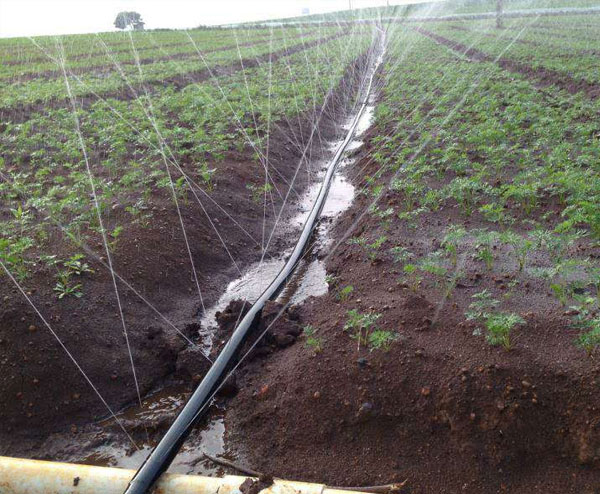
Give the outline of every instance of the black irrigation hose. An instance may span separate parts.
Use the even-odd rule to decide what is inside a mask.
[[[226,345],[171,426],[131,480],[124,494],[146,494],[172,462],[192,428],[207,411],[209,404],[219,387],[227,376],[240,350],[255,328],[265,303],[278,296],[297,266],[309,241],[326,199],[335,170],[342,156],[354,134],[360,118],[366,108],[376,72],[381,60],[383,49],[372,67],[362,103],[343,142],[339,147],[328,168],[319,192],[304,226],[298,242],[283,268],[242,319]]]

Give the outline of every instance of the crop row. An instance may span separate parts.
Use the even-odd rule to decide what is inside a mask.
[[[137,57],[143,63],[149,63],[171,57],[198,56],[197,49],[205,54],[217,51],[224,51],[251,46],[255,44],[275,42],[287,39],[295,39],[308,36],[312,32],[306,31],[301,35],[296,32],[288,30],[281,30],[271,36],[241,37],[232,40],[226,39],[212,40],[208,39],[200,40],[189,39],[180,42],[162,44],[159,37],[154,39],[155,45],[142,48],[130,43],[126,48],[114,50],[106,45],[100,47],[99,51],[79,56],[69,57],[65,53],[65,60],[69,70],[81,72],[97,70],[114,70],[114,62],[125,64],[135,64]],[[37,63],[31,61],[21,64],[6,64],[0,67],[0,79],[8,80],[29,79],[37,77],[55,77],[57,71],[56,62],[52,59],[58,59],[59,52],[56,48],[52,51],[40,52],[42,54]]]
[[[105,45],[115,51],[129,48],[132,42],[141,50],[151,49],[155,47],[157,39],[162,45],[170,45],[188,42],[190,37],[199,43],[221,43],[228,44],[235,43],[236,37],[249,40],[258,37],[270,35],[270,30],[266,29],[254,30],[214,30],[167,31],[159,32],[150,31],[119,33],[102,33],[86,35],[66,35],[60,37],[60,43],[63,47],[68,58],[73,58],[102,52]],[[37,61],[41,54],[41,50],[53,52],[56,48],[57,39],[53,37],[36,37],[32,38],[12,38],[0,40],[0,59],[3,63],[22,61],[26,63]]]
[[[541,67],[577,78],[591,82],[600,82],[600,76],[598,72],[598,56],[581,52],[576,53],[580,45],[572,48],[569,43],[564,43],[562,48],[558,50],[553,46],[542,43],[533,49],[528,45],[515,42],[512,40],[518,40],[522,34],[527,34],[528,30],[527,20],[517,28],[503,31],[492,37],[483,36],[478,32],[459,31],[445,27],[438,27],[430,30],[449,39],[484,52],[493,58],[499,57],[511,59],[528,65],[535,69]],[[600,49],[600,43],[587,43],[588,48],[594,46]],[[538,36],[537,40],[542,41]],[[527,37],[523,39],[531,39]]]
[[[143,83],[162,84],[171,78],[187,74],[192,81],[205,76],[207,71],[221,65],[240,64],[245,58],[247,62],[273,52],[292,50],[321,39],[318,35],[304,39],[299,42],[295,40],[284,40],[270,44],[256,45],[249,47],[208,53],[204,55],[199,54],[193,59],[159,61],[144,66],[115,64],[115,71],[110,73],[86,74],[79,76],[73,90],[75,96],[80,97],[93,94],[104,94],[122,91],[128,92],[126,78],[138,84]],[[0,83],[2,93],[1,108],[6,110],[18,106],[66,98],[65,84],[63,78],[45,80],[37,79],[20,83],[6,84]]]

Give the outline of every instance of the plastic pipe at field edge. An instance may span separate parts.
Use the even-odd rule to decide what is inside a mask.
[[[5,494],[121,494],[134,474],[134,470],[14,458],[0,457],[0,493]],[[218,478],[190,475],[164,474],[156,484],[154,494],[240,494],[239,487],[248,477],[228,476]],[[264,494],[352,494],[350,491],[330,489],[321,484],[276,480],[273,485],[260,492]]]

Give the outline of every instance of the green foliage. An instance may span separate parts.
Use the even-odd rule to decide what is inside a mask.
[[[322,353],[322,339],[316,336],[317,331],[319,331],[310,325],[306,325],[303,330],[303,334],[306,339],[306,346],[311,349],[316,353]]]
[[[347,285],[340,290],[337,295],[338,300],[343,301],[347,300],[350,297],[354,290],[354,287],[351,285]]]
[[[370,244],[365,237],[353,237],[347,242],[351,245],[358,245],[366,251],[367,257],[371,262],[377,261],[381,248],[387,240],[387,236],[380,236],[372,242]]]
[[[511,345],[510,334],[514,327],[525,322],[519,315],[512,313],[499,313],[495,314],[490,314],[484,323],[487,331],[486,340],[492,345],[502,345],[507,350],[511,350]]]
[[[484,262],[488,271],[492,271],[494,262],[493,245],[498,239],[498,233],[493,231],[486,231],[484,230],[477,233],[476,238],[476,243],[475,247],[476,251],[475,257],[476,259]]]
[[[467,320],[483,320],[487,319],[492,311],[499,305],[499,301],[493,298],[487,289],[475,294],[471,297],[476,300],[469,305],[469,310],[466,314]]]
[[[396,246],[389,249],[389,251],[392,255],[394,263],[403,263],[409,260],[414,258],[414,254],[407,249],[401,246]]]
[[[265,183],[264,185],[258,186],[254,184],[247,184],[246,188],[251,191],[252,195],[252,200],[258,204],[262,204],[268,194],[273,191],[273,185],[270,183]]]
[[[347,312],[348,319],[343,329],[346,331],[352,331],[352,338],[356,339],[360,348],[361,343],[367,345],[369,342],[369,336],[376,329],[375,324],[382,314],[377,313],[360,313],[357,309],[352,309]]]
[[[75,254],[62,264],[67,268],[67,270],[71,273],[79,276],[86,273],[91,273],[95,272],[90,268],[89,263],[83,262],[84,256],[81,254]]]
[[[460,246],[462,241],[466,235],[466,231],[463,227],[455,225],[451,225],[447,230],[442,241],[442,246],[448,254],[450,256],[453,266],[457,265],[458,250]]]
[[[418,273],[418,266],[414,264],[410,263],[403,266],[404,279],[407,283],[412,291],[416,292],[423,279]]]
[[[528,253],[534,248],[534,242],[511,231],[501,232],[499,238],[501,242],[509,244],[513,249],[518,261],[519,267],[519,271],[523,271]]]
[[[67,296],[73,296],[79,298],[83,296],[83,294],[81,290],[82,286],[80,283],[73,284],[71,279],[73,274],[70,270],[60,270],[57,275],[58,280],[53,290],[57,293],[58,299],[62,299]]]
[[[388,351],[392,342],[393,342],[398,338],[393,332],[385,330],[379,330],[379,329],[371,332],[368,336],[368,344],[371,349],[371,351],[376,350],[381,350]]]
[[[473,295],[475,302],[470,304],[469,310],[466,314],[468,320],[475,320],[484,323],[486,331],[486,341],[492,345],[502,345],[506,350],[510,350],[512,345],[510,335],[513,329],[520,324],[525,324],[525,322],[519,315],[512,313],[499,312],[495,311],[499,304],[499,301],[492,298],[491,294],[486,290]]]
[[[209,168],[207,163],[203,162],[199,167],[199,171],[202,183],[209,192],[213,190],[215,185],[213,180],[213,176],[217,170],[217,168]]]

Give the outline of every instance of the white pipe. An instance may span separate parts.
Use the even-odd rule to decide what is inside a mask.
[[[117,468],[103,467],[4,457],[0,457],[0,494],[122,494],[136,471]],[[218,478],[190,475],[166,474],[160,477],[153,494],[240,494],[239,488],[247,477],[229,476]],[[353,494],[348,491],[328,488],[321,484],[276,480],[272,486],[260,492],[264,494]]]

